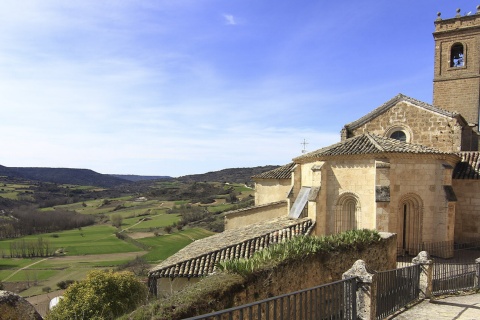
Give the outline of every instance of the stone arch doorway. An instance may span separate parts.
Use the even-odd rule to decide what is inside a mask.
[[[399,253],[414,255],[421,251],[422,237],[423,203],[420,197],[414,194],[408,194],[403,196],[399,202],[397,220],[398,221],[397,232],[398,236],[397,241],[397,246],[399,250]]]

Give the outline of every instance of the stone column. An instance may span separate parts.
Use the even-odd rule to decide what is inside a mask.
[[[412,259],[412,264],[420,264],[420,281],[419,286],[420,292],[419,299],[427,299],[431,297],[432,291],[432,282],[433,266],[433,262],[430,257],[427,251],[421,251],[416,257]]]
[[[357,260],[350,269],[343,273],[342,278],[344,279],[352,277],[357,277],[357,292],[356,296],[357,302],[357,318],[359,319],[368,320],[375,319],[376,315],[376,290],[373,284],[373,274],[367,271],[365,262],[362,260]]]

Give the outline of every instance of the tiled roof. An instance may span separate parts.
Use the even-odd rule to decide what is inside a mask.
[[[398,103],[403,101],[408,102],[416,106],[435,113],[449,117],[454,117],[458,116],[458,113],[455,113],[444,110],[429,104],[413,98],[406,96],[402,94],[399,94],[393,98],[374,110],[362,117],[357,120],[345,125],[347,129],[351,130],[355,129],[364,124],[368,122],[387,111],[389,109],[394,106]]]
[[[226,216],[231,215],[238,213],[249,211],[253,209],[253,208],[258,209],[270,207],[275,206],[281,207],[283,206],[287,206],[288,202],[285,200],[279,200],[281,201],[272,202],[259,205],[251,206],[234,210],[228,211],[224,213]]]
[[[476,151],[469,151],[467,152],[460,152],[457,154],[461,157],[461,161],[457,163],[453,172],[453,179],[480,179],[480,152]]]
[[[256,175],[251,178],[255,179],[290,179],[292,171],[295,165],[293,162],[288,164],[272,170]]]
[[[351,155],[368,154],[391,153],[427,154],[447,154],[434,148],[404,142],[390,138],[382,137],[370,133],[366,133],[326,147],[303,155],[294,159],[296,161],[312,158],[319,158],[328,156]]]
[[[150,270],[149,277],[159,278],[164,277],[195,277],[208,275],[214,271],[217,262],[230,259],[250,257],[255,252],[271,245],[299,235],[308,234],[313,226],[313,222],[310,218],[294,219],[283,217],[251,225],[244,227],[225,231],[221,233],[199,240],[195,241]]]

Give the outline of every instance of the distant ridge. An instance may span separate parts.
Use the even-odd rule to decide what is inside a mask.
[[[14,176],[18,174],[13,170],[10,168],[0,165],[0,176]]]
[[[217,182],[248,183],[252,181],[251,177],[258,174],[281,167],[277,165],[267,165],[265,166],[252,167],[244,168],[232,168],[200,174],[187,175],[179,177],[176,179],[185,182],[202,182],[204,181]]]
[[[131,183],[130,181],[104,174],[98,173],[92,170],[86,169],[58,168],[23,167],[8,167],[0,166],[0,175],[44,182],[49,182],[61,184],[88,185],[92,186],[105,187],[109,188],[123,184]]]
[[[153,176],[133,175],[115,174],[111,174],[111,176],[130,181],[135,182],[149,180],[171,179],[173,179],[172,177],[168,176]]]
[[[272,165],[244,168],[232,168],[200,174],[187,175],[176,178],[168,176],[151,176],[129,175],[121,175],[101,174],[89,169],[61,168],[35,167],[7,167],[0,165],[0,176],[21,179],[62,184],[85,185],[109,188],[142,181],[163,180],[175,179],[184,182],[220,182],[243,183],[252,183],[251,177],[258,174],[278,168],[278,165]]]

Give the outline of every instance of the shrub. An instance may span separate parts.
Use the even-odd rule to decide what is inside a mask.
[[[112,214],[110,218],[111,220],[112,226],[119,228],[121,226],[123,221],[123,217],[119,214]]]
[[[42,288],[42,292],[43,292],[47,293],[51,291],[51,287],[47,286]]]
[[[64,280],[62,281],[61,281],[57,283],[57,287],[60,289],[66,289],[72,284],[76,282],[73,280]]]
[[[145,301],[147,294],[147,288],[130,272],[124,272],[102,271],[95,270],[88,274],[86,280],[74,283],[63,294],[64,298],[60,302],[46,317],[46,320],[81,319],[94,319],[98,320],[102,319],[106,320],[113,319],[133,310]]]

